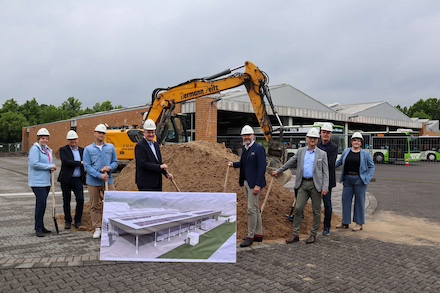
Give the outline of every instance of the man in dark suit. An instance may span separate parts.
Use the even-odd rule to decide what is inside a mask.
[[[240,186],[244,186],[244,191],[247,198],[248,222],[248,233],[246,238],[241,242],[240,247],[247,247],[253,244],[253,242],[262,242],[263,238],[262,231],[262,220],[259,208],[259,197],[262,189],[266,184],[265,178],[266,166],[266,153],[264,148],[262,145],[255,142],[254,130],[249,125],[245,125],[241,131],[242,139],[244,144],[240,161],[236,162],[228,162],[228,166],[236,168],[240,168],[239,183]]]
[[[330,234],[331,221],[332,217],[332,207],[331,196],[332,188],[336,186],[335,163],[337,158],[338,150],[338,146],[334,143],[331,140],[333,129],[332,123],[323,123],[320,133],[321,137],[321,141],[318,143],[317,147],[323,150],[327,153],[329,173],[329,184],[328,191],[326,195],[322,197],[324,205],[324,227],[322,235],[327,236]]]
[[[158,142],[154,141],[156,126],[153,120],[147,119],[144,124],[144,138],[137,143],[135,147],[136,171],[136,183],[139,191],[162,191],[162,175],[163,175],[171,180],[173,179],[173,175],[167,171],[167,165],[162,162],[162,158]]]
[[[329,183],[328,170],[328,162],[326,152],[316,147],[319,136],[319,131],[315,128],[311,128],[308,132],[306,138],[307,146],[298,149],[298,152],[281,167],[271,173],[275,177],[280,173],[292,167],[297,164],[295,183],[294,189],[299,189],[294,210],[293,235],[285,241],[289,244],[299,241],[299,232],[303,218],[304,210],[306,203],[311,197],[313,213],[313,225],[310,236],[306,241],[307,244],[314,243],[316,239],[317,232],[319,228],[321,219],[321,204],[322,196],[326,196]]]
[[[59,149],[60,157],[62,163],[60,172],[57,180],[61,183],[61,185],[63,200],[63,207],[65,219],[65,229],[70,229],[71,227],[72,220],[70,204],[71,198],[71,192],[72,190],[76,198],[76,207],[75,211],[74,224],[77,229],[80,226],[83,212],[84,202],[84,197],[83,186],[85,183],[85,174],[83,162],[83,155],[84,149],[78,146],[78,135],[74,130],[70,130],[67,134],[66,139],[68,140],[68,144]]]

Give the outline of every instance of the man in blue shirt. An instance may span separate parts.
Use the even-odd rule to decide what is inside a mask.
[[[107,129],[103,123],[96,126],[94,134],[95,138],[95,142],[87,146],[84,150],[84,166],[87,173],[86,182],[89,193],[90,201],[90,210],[92,225],[95,230],[92,238],[99,239],[101,236],[102,200],[105,187],[105,182],[108,182],[108,190],[115,190],[111,173],[117,168],[118,164],[115,148],[112,144],[109,144],[104,141]]]
[[[280,173],[291,168],[296,164],[297,166],[295,184],[294,188],[298,189],[298,193],[294,211],[293,235],[285,241],[289,244],[299,241],[299,232],[303,218],[304,210],[306,203],[311,197],[313,213],[313,226],[310,235],[306,241],[307,244],[314,243],[316,239],[317,232],[319,228],[321,219],[321,198],[327,194],[328,184],[328,164],[326,152],[316,147],[319,136],[319,131],[315,128],[311,128],[308,132],[306,138],[307,146],[299,149],[297,153],[280,168],[272,172],[272,175],[276,177]]]

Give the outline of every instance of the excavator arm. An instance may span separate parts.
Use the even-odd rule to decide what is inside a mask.
[[[152,96],[152,103],[146,116],[144,116],[144,120],[151,119],[156,122],[157,128],[156,133],[159,143],[164,139],[161,134],[173,112],[175,105],[181,103],[244,85],[246,89],[254,110],[256,116],[265,138],[268,142],[269,148],[269,155],[280,157],[282,156],[283,146],[281,142],[275,142],[272,137],[274,131],[266,110],[265,97],[280,125],[278,129],[281,139],[284,130],[281,121],[272,101],[268,86],[268,76],[252,63],[247,61],[244,65],[232,69],[228,69],[212,76],[190,80],[173,87],[154,89]],[[245,73],[231,73],[241,68],[245,68]]]

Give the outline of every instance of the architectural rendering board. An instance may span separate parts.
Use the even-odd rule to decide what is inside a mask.
[[[100,259],[105,260],[125,261],[191,262],[236,262],[236,193],[158,192],[137,192],[107,191],[105,194],[103,216]]]

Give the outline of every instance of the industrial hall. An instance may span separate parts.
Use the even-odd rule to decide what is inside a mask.
[[[336,104],[326,105],[288,84],[269,86],[270,93],[274,106],[283,126],[288,126],[285,131],[286,136],[295,132],[300,133],[307,127],[317,122],[330,122],[341,127],[345,134],[355,131],[394,131],[398,129],[409,129],[423,133],[425,124],[410,118],[385,101],[344,105]],[[177,104],[173,112],[181,117],[186,129],[186,141],[201,140],[215,142],[223,142],[227,144],[234,143],[234,138],[239,137],[239,130],[243,125],[248,124],[254,128],[258,137],[259,131],[259,124],[252,104],[244,87],[235,89]],[[50,145],[55,151],[66,144],[65,134],[72,129],[76,131],[80,139],[80,144],[86,146],[94,141],[93,130],[95,126],[101,123],[108,125],[108,129],[140,129],[144,113],[148,112],[150,104],[134,106],[86,115],[76,117],[66,120],[22,128],[22,150],[27,152],[34,142],[39,128],[44,127],[51,133]],[[266,104],[266,111],[275,130],[280,123],[270,107]],[[277,135],[275,131],[273,136]]]

